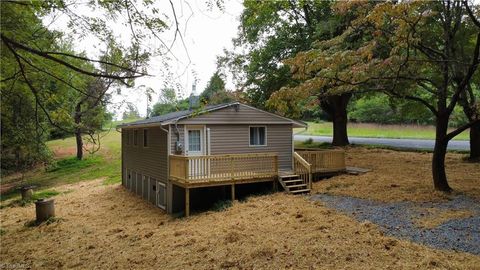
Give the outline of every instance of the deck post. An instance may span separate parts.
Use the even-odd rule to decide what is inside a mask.
[[[278,174],[278,155],[275,155],[274,158],[274,170],[276,175],[278,176],[279,172]]]
[[[190,206],[189,208],[190,200],[190,195],[189,188],[185,188],[185,215],[187,218],[190,214]]]
[[[231,187],[231,200],[234,201],[235,199],[235,184],[232,184]]]

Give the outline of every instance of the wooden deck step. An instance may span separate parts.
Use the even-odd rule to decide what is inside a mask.
[[[310,191],[310,189],[301,189],[297,190],[293,190],[289,192],[293,194],[309,193]]]
[[[287,175],[279,175],[279,178],[283,179],[290,178],[298,178],[299,176],[300,175],[293,174],[289,174]]]
[[[291,188],[303,187],[307,187],[307,185],[303,183],[304,184],[293,185],[289,185],[288,187],[288,185],[286,186],[290,189]]]
[[[303,182],[303,180],[301,179],[296,179],[292,180],[286,180],[282,181],[286,184],[293,183]]]

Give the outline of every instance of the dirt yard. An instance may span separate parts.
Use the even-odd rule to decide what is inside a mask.
[[[415,268],[466,269],[480,269],[480,257],[465,253],[437,250],[413,243],[384,236],[374,224],[367,222],[359,223],[353,219],[327,208],[318,202],[311,202],[305,197],[287,195],[282,193],[249,198],[246,202],[235,202],[233,206],[222,212],[208,212],[181,219],[172,219],[161,211],[126,191],[119,185],[103,185],[101,179],[57,188],[68,192],[56,197],[57,222],[37,227],[26,227],[26,223],[34,218],[34,206],[20,207],[8,207],[0,210],[2,222],[1,248],[0,257],[2,266],[19,265],[39,269],[73,268],[82,269],[114,268],[121,269],[215,269],[223,268],[240,269],[337,269],[342,268],[353,269],[392,268],[411,269]]]
[[[281,193],[250,198],[244,202],[235,202],[233,206],[222,212],[206,212],[186,218],[173,219],[157,208],[145,202],[118,185],[104,185],[102,179],[55,187],[64,193],[55,197],[57,221],[35,227],[25,226],[35,215],[34,206],[18,207],[7,207],[0,209],[1,225],[0,269],[14,266],[35,269],[106,269],[329,269],[480,269],[480,256],[447,250],[440,250],[404,240],[386,236],[377,225],[366,221],[360,222],[319,202],[314,202],[305,197],[288,195]],[[337,176],[314,184],[314,192],[346,195],[383,201],[437,201],[449,198],[432,191],[429,167],[430,154],[425,154],[353,148],[348,151],[348,165],[369,168],[374,170],[362,176]],[[480,198],[478,183],[480,176],[480,165],[461,162],[461,155],[448,154],[448,172],[452,188],[474,198]],[[452,218],[461,218],[462,215],[438,215],[442,218],[440,223]],[[440,222],[436,219],[421,225],[436,226]]]
[[[455,190],[449,197],[443,193],[433,191],[433,183],[431,173],[431,153],[404,152],[380,149],[370,149],[359,147],[348,148],[346,160],[347,166],[352,166],[372,169],[372,171],[363,175],[340,175],[327,180],[314,183],[314,193],[327,193],[335,195],[343,195],[389,202],[398,201],[415,201],[415,202],[444,200],[460,194],[464,194],[480,201],[480,163],[469,163],[462,160],[465,155],[449,153],[446,158],[446,170],[450,186]]]

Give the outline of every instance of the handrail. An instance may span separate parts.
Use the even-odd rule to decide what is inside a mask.
[[[249,153],[247,154],[206,155],[198,156],[190,156],[170,155],[170,163],[169,174],[172,179],[187,183],[197,182],[226,181],[231,181],[271,177],[276,177],[278,174],[278,155],[275,153]]]
[[[346,169],[345,160],[345,150],[318,150],[316,151],[296,151],[302,158],[312,165],[312,173],[325,172],[332,172],[343,171]]]
[[[303,181],[303,183],[308,185],[307,186],[311,189],[312,189],[312,165],[306,161],[303,157],[296,152],[295,151],[293,155],[294,159],[294,168],[295,174],[299,175],[299,176]]]

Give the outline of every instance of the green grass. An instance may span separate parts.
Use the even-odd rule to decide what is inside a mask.
[[[24,200],[20,198],[8,202],[0,205],[0,208],[16,206],[25,206],[30,204],[39,199],[47,199],[58,195],[62,193],[52,189],[50,189],[48,190],[35,191],[30,199]],[[2,195],[2,203],[5,199]]]
[[[435,128],[431,126],[403,125],[384,125],[360,123],[348,123],[348,135],[354,137],[390,138],[404,138],[427,139],[435,139]],[[331,122],[323,122],[319,123],[311,122],[307,122],[309,126],[307,130],[301,129],[295,129],[295,133],[300,134],[309,135],[332,136],[333,132],[333,126]],[[455,140],[469,140],[469,135],[468,130],[455,137]]]
[[[109,131],[102,133],[101,146],[100,150],[92,155],[85,151],[83,160],[77,160],[75,156],[75,138],[71,137],[63,139],[49,141],[47,144],[53,151],[65,151],[72,154],[61,157],[56,157],[56,160],[46,168],[41,168],[30,171],[25,175],[24,180],[12,179],[7,182],[18,182],[17,185],[32,185],[36,186],[35,190],[42,190],[63,184],[70,184],[82,181],[104,178],[103,184],[112,184],[121,182],[121,164],[120,133],[113,129]],[[20,196],[18,189],[13,189],[0,197],[2,201]]]

